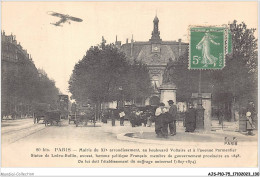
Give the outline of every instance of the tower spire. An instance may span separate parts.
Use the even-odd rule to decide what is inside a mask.
[[[159,27],[159,20],[157,16],[157,9],[156,11],[156,15],[153,21],[154,25],[152,33],[152,36],[150,40],[155,41],[161,41]]]

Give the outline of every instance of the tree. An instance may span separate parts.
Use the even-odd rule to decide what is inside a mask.
[[[37,89],[38,93],[38,102],[43,103],[51,104],[49,105],[53,108],[57,108],[57,105],[58,95],[61,94],[59,90],[55,85],[55,81],[49,78],[47,74],[44,70],[40,69],[38,69],[39,76],[38,81]]]
[[[37,69],[31,61],[25,58],[24,58],[18,62],[18,70],[17,81],[16,94],[19,99],[16,101],[23,103],[27,103],[31,104],[33,102],[37,101],[38,97],[39,99],[38,91],[39,93],[39,89],[37,87],[39,81],[38,78],[38,71]]]
[[[121,80],[120,76],[125,74],[127,67],[127,62],[125,58],[116,48],[111,45],[107,45],[103,47],[99,46],[91,47],[87,52],[86,56],[75,65],[74,69],[69,82],[69,89],[72,94],[72,97],[78,101],[84,102],[89,99],[96,103],[100,103],[106,101],[112,101],[116,100],[117,96],[117,92],[114,92],[119,89],[120,84],[119,81]]]
[[[87,51],[86,56],[75,65],[73,72],[69,81],[69,90],[72,94],[72,98],[79,102],[86,102],[90,100],[96,104],[97,112],[99,112],[100,104],[104,102],[117,101],[122,98],[123,95],[126,100],[130,100],[137,96],[143,96],[149,93],[150,85],[147,85],[149,79],[149,75],[145,65],[144,65],[139,62],[135,62],[131,65],[127,60],[124,53],[120,52],[113,44],[106,45],[103,43],[100,45],[92,47]]]
[[[257,71],[258,73],[257,64],[258,56],[257,49],[257,40],[254,36],[255,29],[248,29],[246,24],[243,22],[239,25],[235,19],[233,23],[229,24],[232,36],[232,53],[226,56],[226,64],[225,68],[221,72],[216,70],[213,74],[214,82],[215,82],[214,86],[214,93],[231,93],[233,98],[240,104],[244,105],[250,100],[254,100],[255,103],[257,103]]]
[[[131,63],[128,70],[127,75],[125,79],[125,88],[127,88],[124,94],[126,95],[125,99],[129,101],[139,99],[137,98],[143,99],[147,98],[151,93],[153,90],[151,84],[150,76],[149,75],[149,71],[146,65],[140,61],[134,60],[133,63]]]

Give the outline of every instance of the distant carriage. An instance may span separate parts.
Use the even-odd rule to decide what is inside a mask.
[[[76,111],[75,113],[73,113],[69,114],[69,125],[72,121],[75,125],[76,123],[76,121],[79,116]]]
[[[49,110],[50,110],[50,105],[46,103],[36,103],[33,108],[34,110],[33,109],[34,115],[34,123],[39,123],[40,120],[43,120],[44,122],[46,112]]]
[[[55,124],[59,126],[61,126],[61,119],[62,115],[60,110],[49,110],[51,111],[46,111],[44,119],[45,125],[45,126],[50,125],[55,125]]]
[[[76,120],[79,115],[78,108],[77,109],[77,104],[76,103],[72,103],[71,107],[71,111],[69,115],[69,125],[70,123],[70,122],[74,122],[74,124],[76,124]]]
[[[46,125],[51,124],[49,125],[54,125],[55,123],[60,124],[61,123],[61,119],[67,119],[69,114],[68,108],[68,104],[69,100],[68,99],[68,95],[59,95],[58,98],[57,103],[58,109],[56,110],[51,110],[54,108],[51,108],[50,104],[44,103],[36,103],[34,106],[34,123],[39,123],[40,120],[43,120],[45,124]]]
[[[93,122],[95,126],[95,113],[93,108],[89,107],[87,108],[83,108],[79,109],[79,114],[75,116],[75,123],[77,128],[78,126],[84,124],[82,125],[87,125],[89,121],[90,122]]]
[[[69,108],[68,104],[69,106],[69,100],[68,95],[58,95],[58,109],[61,113],[61,118],[63,119],[67,119],[69,116],[69,111],[68,106]]]

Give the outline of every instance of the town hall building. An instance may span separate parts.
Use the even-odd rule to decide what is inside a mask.
[[[150,76],[152,84],[154,88],[154,91],[150,97],[145,100],[141,99],[134,100],[136,105],[157,105],[160,101],[160,89],[158,89],[162,86],[163,78],[163,74],[169,61],[175,62],[178,61],[187,49],[188,47],[188,43],[183,43],[180,38],[178,41],[163,41],[160,36],[159,25],[159,20],[156,14],[153,23],[153,30],[149,41],[134,41],[133,35],[130,44],[126,39],[126,43],[121,45],[121,41],[116,40],[115,44],[119,49],[125,53],[128,60],[135,60],[140,61],[144,63],[148,66]]]

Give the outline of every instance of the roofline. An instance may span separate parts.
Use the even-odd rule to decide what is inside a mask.
[[[185,45],[189,45],[189,43],[182,42],[172,41],[161,41],[160,44],[163,45],[168,45],[166,44],[170,45],[168,44],[173,45],[180,45],[178,44]],[[153,43],[149,41],[136,41],[134,42],[133,43],[135,45],[150,45]],[[132,43],[124,43],[126,44],[122,44],[122,46],[125,45],[131,45]]]

